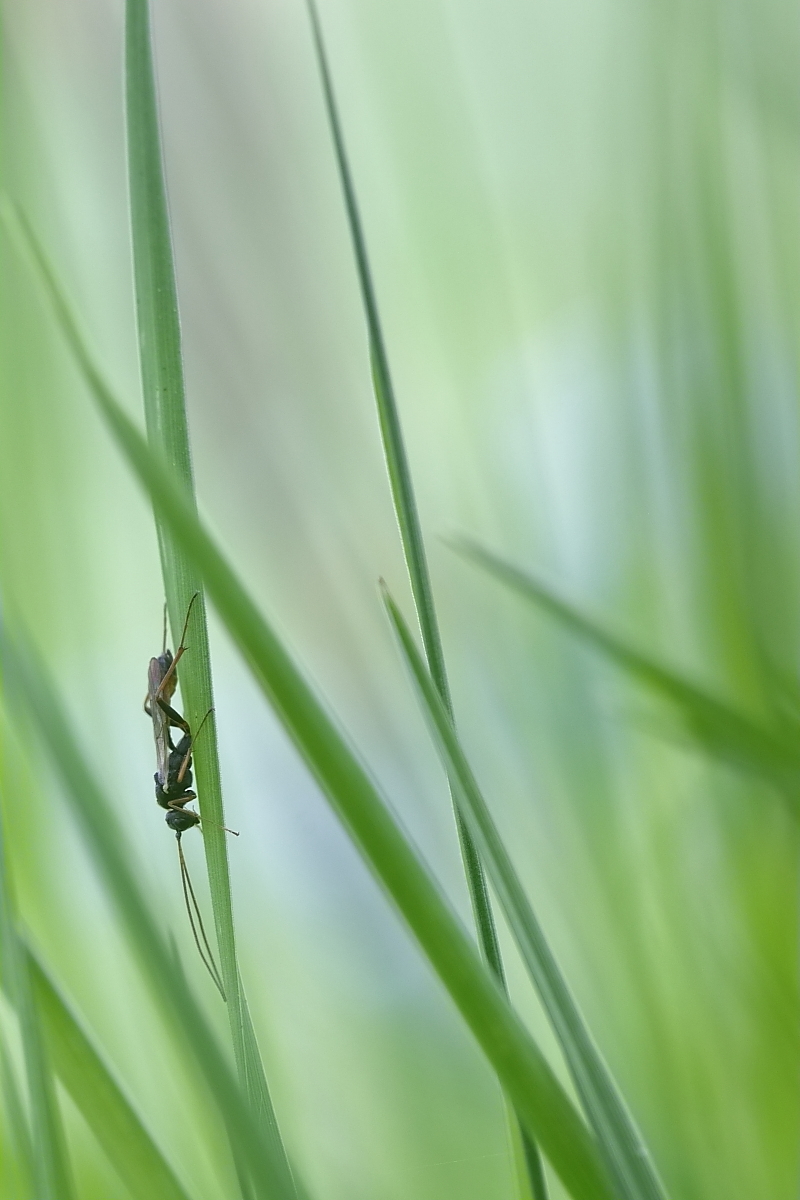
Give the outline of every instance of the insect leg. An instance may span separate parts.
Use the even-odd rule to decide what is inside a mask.
[[[190,879],[181,844],[180,833],[176,835],[177,840],[183,890],[187,913],[197,949],[201,959],[225,1002],[226,996],[217,966],[206,935],[198,903]],[[198,927],[200,932],[198,937]],[[197,922],[195,926],[195,917]]]
[[[187,648],[185,644],[185,638],[192,609],[195,601],[199,595],[199,592],[195,592],[189,603],[181,636],[181,640],[174,657],[169,667],[159,685],[156,695],[156,698],[161,704],[160,697],[166,686],[176,672],[178,662]]]

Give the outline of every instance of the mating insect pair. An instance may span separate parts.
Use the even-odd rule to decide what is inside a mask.
[[[188,916],[199,954],[224,1000],[226,999],[219,972],[206,935],[198,903],[190,879],[181,844],[182,833],[201,823],[201,815],[185,805],[197,798],[192,788],[192,756],[193,746],[212,710],[208,711],[194,737],[187,721],[171,704],[178,683],[177,664],[186,650],[185,639],[193,604],[198,597],[196,592],[189,604],[179,645],[174,656],[167,648],[167,619],[165,607],[163,646],[161,655],[150,660],[148,671],[148,692],[144,704],[145,711],[152,720],[156,748],[157,768],[154,778],[156,798],[159,805],[167,810],[166,823],[176,834],[183,892]],[[172,728],[180,729],[182,735],[177,745],[172,744]],[[234,830],[225,831],[238,836]]]

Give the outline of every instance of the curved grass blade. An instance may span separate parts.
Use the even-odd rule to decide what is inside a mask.
[[[129,182],[135,290],[145,417],[149,443],[163,455],[175,479],[184,489],[189,503],[194,506],[194,488],[187,421],[178,304],[162,156],[147,0],[126,0],[126,106]],[[232,1041],[238,1074],[265,1133],[279,1154],[286,1156],[248,1008],[241,994],[241,981],[237,963],[228,860],[215,720],[212,713],[206,733],[195,749],[195,766],[201,814],[209,818],[202,829],[219,953],[223,995],[227,996]],[[200,592],[193,617],[191,651],[181,662],[181,690],[190,726],[194,729],[214,705],[206,616],[200,578],[193,564],[156,515],[164,583],[173,632],[178,634],[192,596]],[[286,1174],[291,1178],[287,1159]]]
[[[665,1193],[640,1136],[595,1045],[549,947],[461,747],[450,716],[442,702],[399,609],[385,588],[384,603],[432,730],[437,747],[451,779],[456,781],[459,799],[522,958],[556,1034],[578,1094],[619,1191],[626,1200],[664,1200]]]
[[[124,851],[125,838],[115,814],[87,764],[47,675],[19,634],[12,636],[6,619],[0,622],[0,654],[5,682],[14,699],[12,713],[28,712],[65,785],[64,791],[131,944],[137,954],[146,980],[176,1041],[195,1059],[224,1120],[235,1161],[247,1167],[259,1200],[295,1200],[295,1189],[282,1156],[256,1123],[252,1111],[171,950],[155,924]]]
[[[162,462],[123,412],[91,360],[70,311],[40,250],[28,235],[27,245],[63,331],[92,395],[117,442],[160,515],[200,571],[222,619],[279,718],[370,867],[394,901],[489,1059],[528,1132],[539,1139],[542,1149],[574,1200],[612,1200],[614,1193],[592,1137],[537,1046],[482,963],[470,939],[341,734],[197,518],[195,511]],[[58,762],[62,761],[76,807],[88,815],[90,802],[80,789],[90,789],[91,809],[106,811],[84,765],[76,762],[74,745],[61,719],[47,706],[38,721],[45,737],[59,731],[52,744]],[[121,879],[109,879],[145,957],[177,987],[174,965],[161,941],[156,945],[148,916],[137,908],[131,912],[133,881],[125,867]],[[118,843],[105,827],[83,821],[84,832],[98,842],[98,859],[111,867],[120,857]]]
[[[41,1018],[36,1003],[26,957],[19,944],[16,932],[15,898],[6,854],[2,814],[0,810],[0,957],[3,987],[13,1004],[17,1014],[24,1059],[32,1134],[33,1174],[36,1196],[42,1200],[74,1200],[75,1193],[50,1061],[41,1026]]]
[[[468,538],[447,539],[450,546],[465,557],[479,565],[599,651],[618,666],[675,705],[682,715],[691,733],[709,754],[737,767],[752,771],[782,789],[797,806],[800,786],[800,748],[796,734],[792,740],[766,726],[639,650],[563,599],[545,583],[516,567]]]
[[[187,1194],[98,1051],[84,1032],[34,952],[20,937],[19,944],[25,953],[36,999],[55,1071],[113,1166],[132,1196],[146,1196],[150,1200],[189,1200]]]
[[[451,699],[423,536],[390,370],[354,183],[351,172],[315,0],[306,0],[325,103],[345,205],[367,325],[374,392],[393,504],[428,666],[443,702],[452,715]],[[460,851],[482,955],[504,990],[506,986],[499,942],[480,858],[455,800],[451,792]],[[538,1149],[523,1131],[526,1172],[534,1200],[547,1200],[547,1191]]]

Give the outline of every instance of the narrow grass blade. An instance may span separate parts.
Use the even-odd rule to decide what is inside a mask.
[[[75,1193],[50,1061],[42,1032],[40,1015],[35,1000],[26,958],[17,941],[15,901],[9,863],[6,856],[2,814],[0,810],[0,945],[3,987],[11,999],[17,1014],[24,1057],[32,1135],[34,1177],[36,1194],[42,1200],[73,1200]]]
[[[523,960],[554,1029],[579,1096],[620,1194],[628,1200],[664,1200],[665,1194],[641,1138],[605,1066],[555,960],[463,752],[451,720],[401,614],[388,592],[383,590],[386,608],[433,732],[438,749],[451,779],[456,781],[459,799]]]
[[[367,323],[377,409],[393,500],[427,658],[431,665],[431,673],[442,695],[447,698],[448,687],[425,550],[380,321],[377,303],[355,191],[346,151],[318,16],[313,0],[307,0],[314,42],[354,252]]]
[[[452,547],[550,615],[625,671],[674,704],[682,715],[691,733],[708,753],[731,764],[757,773],[785,791],[796,806],[800,784],[800,749],[796,735],[792,741],[760,723],[607,630],[601,624],[558,596],[549,586],[468,539],[448,539]]]
[[[31,1200],[34,1196],[34,1180],[37,1168],[33,1145],[25,1111],[19,1091],[7,1043],[0,1029],[0,1087],[3,1099],[3,1109],[6,1127],[4,1131],[12,1152],[10,1156],[4,1156],[0,1178],[0,1194],[12,1194],[22,1200]]]
[[[145,416],[150,444],[162,453],[176,481],[184,488],[190,505],[195,501],[186,410],[178,304],[161,146],[147,0],[126,0],[126,103],[129,181],[135,289]],[[202,825],[207,867],[234,1053],[240,1079],[266,1135],[286,1157],[247,1005],[240,994],[241,980],[237,964],[226,838],[215,722],[212,716],[195,749],[195,770],[202,814],[211,819]],[[181,662],[181,688],[189,724],[195,730],[214,705],[205,607],[198,572],[167,529],[156,517],[166,595],[174,634],[182,625],[191,597],[201,591],[192,620],[192,649]]]
[[[201,573],[219,613],[281,721],[372,870],[397,905],[488,1058],[529,1133],[538,1138],[544,1152],[575,1200],[610,1200],[614,1194],[593,1139],[538,1048],[479,959],[474,946],[353,752],[198,520],[194,508],[165,465],[122,411],[92,362],[70,312],[40,251],[30,241],[28,245],[64,334],[96,402],[118,444],[160,515]],[[34,686],[30,702],[41,729],[65,775],[86,836],[91,838],[133,937],[158,978],[168,980],[171,993],[179,985],[169,953],[152,928],[126,866],[122,864],[114,832],[88,814],[107,812],[60,716]],[[218,1070],[214,1041],[201,1050]],[[201,1028],[199,1014],[191,1003],[193,1037]],[[235,1103],[225,1090],[225,1108]],[[228,1088],[221,1074],[217,1084]],[[175,1011],[187,1019],[180,1004]]]
[[[47,675],[19,634],[12,635],[7,620],[0,622],[0,659],[7,688],[15,703],[9,708],[17,720],[23,711],[29,714],[64,783],[64,791],[126,933],[171,1032],[186,1054],[193,1056],[219,1108],[236,1161],[246,1165],[260,1200],[294,1200],[295,1191],[283,1157],[255,1123],[254,1115],[226,1061],[224,1055],[167,944],[157,928],[124,851],[125,838],[115,814],[87,764]]]
[[[98,1051],[85,1033],[33,951],[19,939],[20,946],[25,955],[53,1066],[58,1076],[131,1195],[146,1197],[150,1200],[188,1200],[188,1195]]]
[[[354,183],[350,168],[315,0],[307,0],[307,4],[326,108],[345,205],[367,325],[374,391],[388,477],[408,574],[429,670],[445,706],[452,713],[450,693],[422,530],[395,395]],[[481,862],[454,797],[454,814],[461,855],[482,954],[503,988],[506,988],[500,948]],[[528,1181],[535,1200],[547,1200],[546,1184],[535,1144],[525,1146]]]

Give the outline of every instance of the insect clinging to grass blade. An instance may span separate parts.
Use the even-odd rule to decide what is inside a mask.
[[[182,833],[201,823],[201,815],[185,806],[197,797],[192,788],[191,762],[194,737],[187,721],[170,703],[177,687],[177,664],[186,649],[185,637],[193,604],[197,597],[196,592],[188,607],[180,642],[174,657],[166,647],[167,629],[165,608],[163,645],[161,655],[150,660],[148,671],[148,692],[144,704],[145,712],[152,718],[157,760],[157,769],[154,776],[157,803],[167,810],[165,821],[176,834],[183,892],[188,916],[197,948],[202,960],[224,1000],[226,999],[219,972],[206,935],[198,903],[191,882],[181,844]],[[180,728],[183,737],[173,746],[171,728]],[[201,724],[198,735],[212,710],[208,710]],[[235,831],[221,827],[238,837]]]
[[[189,603],[179,646],[174,657],[167,647],[167,610],[165,604],[162,654],[151,659],[148,670],[148,690],[144,705],[145,712],[152,718],[157,758],[156,784],[165,787],[168,783],[169,757],[173,749],[170,732],[172,726],[180,728],[186,736],[191,737],[189,725],[185,720],[170,704],[178,684],[177,665],[186,649],[185,638],[192,609],[198,593],[194,593]]]

